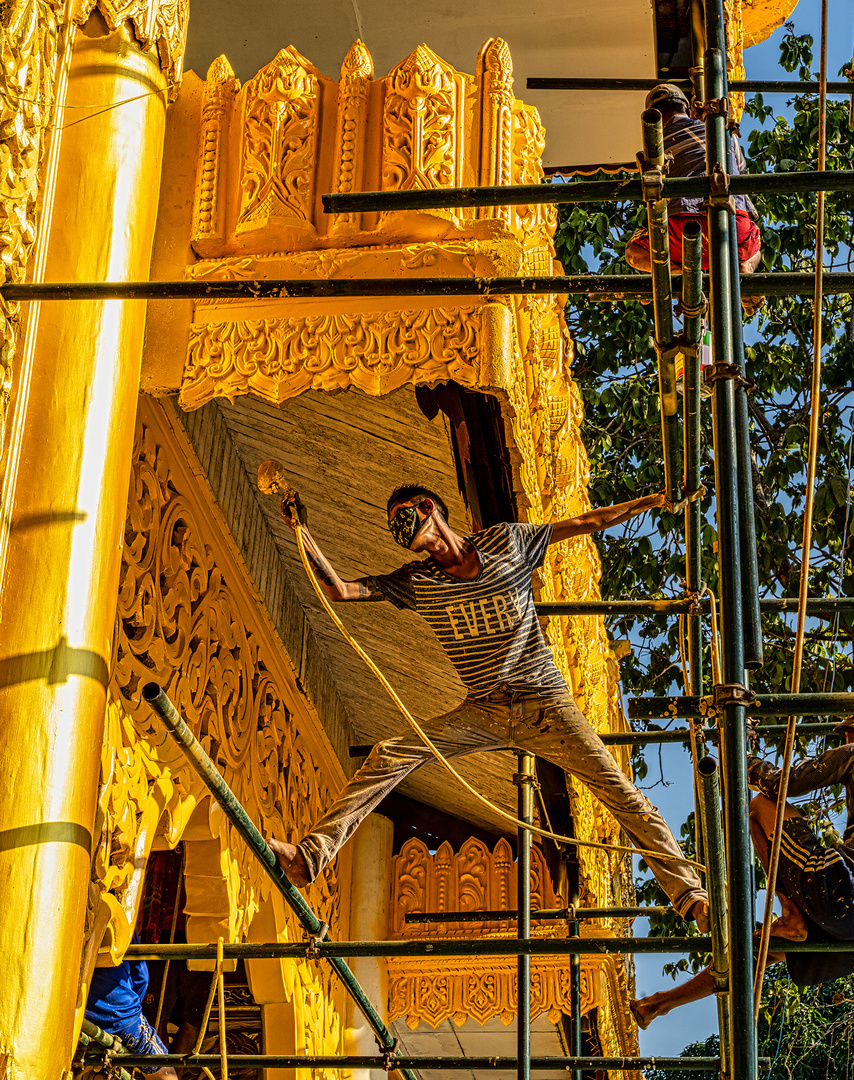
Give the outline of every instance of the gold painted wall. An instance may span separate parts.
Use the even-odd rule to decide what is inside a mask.
[[[118,963],[130,941],[140,902],[146,860],[152,848],[173,847],[183,839],[188,941],[201,943],[248,940],[300,941],[305,936],[244,844],[211,801],[201,781],[139,695],[143,683],[159,680],[262,833],[292,840],[304,833],[345,779],[239,559],[211,493],[199,480],[193,451],[169,416],[169,407],[141,397],[134,452],[101,775],[92,884],[90,888],[84,989],[94,963]],[[327,965],[289,961],[248,961],[250,982],[259,1005],[292,1003],[295,1043],[309,1053],[341,1053],[340,990]],[[307,901],[338,937],[348,936],[349,857],[346,852],[307,891]]]

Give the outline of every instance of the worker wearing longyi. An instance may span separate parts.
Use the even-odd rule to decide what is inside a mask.
[[[854,940],[854,723],[846,721],[836,727],[846,732],[846,745],[829,750],[792,768],[787,791],[792,798],[838,784],[845,786],[848,822],[842,838],[829,832],[823,845],[795,805],[786,802],[776,890],[782,914],[771,926],[772,937],[792,941],[821,942]],[[750,829],[754,847],[766,873],[775,825],[781,770],[761,759],[751,758],[748,764],[748,785],[759,793],[750,803]],[[854,952],[783,952],[769,953],[769,963],[785,961],[792,981],[799,986],[814,985],[854,973]],[[645,1028],[658,1017],[683,1004],[706,998],[716,991],[710,967],[682,985],[629,1003],[639,1026]]]
[[[485,750],[516,748],[544,757],[581,781],[608,808],[637,846],[662,856],[646,860],[677,912],[708,929],[708,898],[659,812],[629,781],[575,703],[543,637],[536,613],[531,579],[551,544],[610,527],[665,502],[664,495],[649,496],[552,524],[499,523],[467,537],[450,528],[446,506],[440,496],[415,484],[396,489],[388,501],[388,525],[398,545],[428,558],[406,564],[392,573],[344,582],[303,527],[306,554],[327,597],[333,601],[391,601],[396,607],[414,610],[428,622],[468,691],[458,708],[423,725],[435,746],[447,759]],[[274,840],[270,843],[291,882],[299,887],[315,879],[374,807],[413,770],[431,761],[433,753],[414,733],[379,742],[328,811],[297,845]],[[297,503],[304,527],[305,509]]]
[[[707,172],[705,134],[705,124],[690,116],[690,103],[681,89],[673,84],[663,83],[652,89],[647,95],[645,108],[658,110],[662,117],[665,153],[673,156],[667,173],[671,177],[705,176]],[[670,261],[674,272],[681,273],[683,229],[689,221],[697,221],[702,231],[702,269],[709,269],[708,221],[704,197],[668,199],[668,222]],[[761,262],[760,235],[756,222],[758,215],[752,202],[747,195],[737,195],[735,201],[739,265],[742,273],[753,273]],[[625,249],[625,259],[632,268],[646,272],[651,272],[650,240],[646,227],[634,232]],[[731,134],[731,152],[733,172],[740,174],[746,171],[746,163],[737,136]]]

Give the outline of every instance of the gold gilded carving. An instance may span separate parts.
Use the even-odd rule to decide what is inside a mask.
[[[479,840],[472,838],[466,840],[456,855],[446,841],[432,856],[423,842],[414,838],[406,841],[394,862],[394,883],[390,932],[394,938],[428,938],[437,936],[436,927],[429,924],[405,923],[405,914],[412,912],[437,911],[472,911],[507,908],[512,909],[516,903],[516,872],[509,843],[502,837],[492,852]],[[556,907],[561,902],[554,892],[541,849],[535,845],[532,850],[532,907]],[[491,936],[493,930],[505,934],[510,924],[498,923],[480,924],[467,922],[442,924],[441,936],[470,936],[484,932]]]
[[[492,38],[485,43],[478,58],[477,70],[481,88],[481,157],[480,184],[488,186],[511,184],[513,165],[512,151],[514,98],[512,59],[508,45],[502,38]],[[509,225],[511,212],[511,207],[486,207],[479,210],[480,217],[496,217]]]
[[[205,502],[161,409],[142,399],[134,453],[106,731],[102,755],[102,784],[90,896],[84,982],[100,945],[103,962],[119,962],[130,939],[137,912],[146,857],[154,842],[172,847],[184,839],[188,936],[195,941],[244,938],[258,907],[279,908],[274,931],[279,940],[302,940],[302,930],[271,893],[271,884],[241,840],[212,807],[205,788],[138,694],[142,683],[154,678],[162,683],[261,831],[290,838],[305,830],[341,783],[341,773],[282,658],[281,648],[262,619],[237,564],[219,538],[214,514]],[[340,1053],[340,1017],[331,972],[304,961],[288,964],[279,1000],[293,1000],[294,1045],[308,1053]],[[309,889],[309,903],[341,935],[341,893],[336,863]]]
[[[181,78],[189,15],[189,0],[75,0],[73,17],[75,22],[81,25],[85,23],[96,6],[112,31],[118,30],[125,22],[130,21],[133,27],[135,36],[141,48],[146,51],[156,45],[162,70],[168,73],[169,80],[170,100],[175,98]]]
[[[209,67],[204,90],[201,139],[202,143],[193,219],[194,223],[193,248],[202,256],[210,250],[210,240],[221,242],[224,238],[224,224],[222,220],[220,185],[224,180],[220,157],[224,138],[224,129],[238,86],[233,70],[225,57],[221,56]]]
[[[468,110],[467,86],[472,93],[474,80],[457,72],[424,45],[420,45],[406,60],[392,70],[384,82],[386,91],[383,112],[382,161],[381,177],[383,190],[416,190],[458,185],[462,182],[466,115]],[[433,211],[436,215],[453,218],[459,216],[447,211]]]
[[[282,240],[286,242],[295,231],[302,235],[316,232],[312,225],[320,101],[320,73],[290,45],[243,87],[243,143],[239,206],[236,234],[241,235],[275,224],[280,226]]]
[[[293,318],[193,324],[181,396],[182,408],[193,409],[214,397],[232,398],[251,392],[275,405],[308,389],[332,390],[355,386],[372,395],[382,395],[407,384],[428,384],[451,379],[471,388],[480,385],[483,361],[480,337],[484,305],[467,309],[430,308],[423,310],[369,312],[362,314],[334,314]]]
[[[516,903],[516,869],[508,841],[500,839],[491,853],[480,840],[468,839],[457,854],[444,842],[432,857],[421,840],[408,840],[394,861],[391,936],[397,938],[431,940],[477,936],[504,938],[515,935],[515,921],[479,923],[422,924],[404,922],[409,912],[514,908]],[[445,958],[435,961],[428,958],[390,960],[389,965],[390,1020],[405,1018],[408,1026],[415,1029],[423,1020],[434,1026],[450,1018],[459,1025],[471,1018],[482,1024],[497,1015],[507,1025],[516,1017],[516,961],[510,958],[469,959]],[[532,1015],[546,1012],[553,1022],[570,1010],[569,971],[562,957],[537,957],[532,960]],[[603,973],[613,981],[617,976],[617,957],[585,957],[582,966],[582,1011],[586,1013],[605,1004]],[[541,849],[536,845],[532,851],[532,906],[553,907],[562,903],[554,893]],[[566,936],[566,929],[542,924],[536,927],[533,936]]]
[[[343,193],[361,190],[365,156],[363,150],[366,141],[368,101],[370,85],[373,78],[373,64],[369,52],[361,41],[357,40],[350,49],[341,67],[338,95],[335,143],[336,149],[336,164],[332,191]],[[361,215],[353,213],[335,215],[330,232],[336,236],[357,230],[361,222]]]
[[[3,282],[23,282],[35,240],[39,195],[39,179],[45,144],[44,136],[51,116],[54,97],[59,15],[63,5],[60,0],[16,0],[5,5],[0,24],[0,173],[0,257]],[[2,331],[0,335],[0,455],[3,451],[6,416],[12,381],[12,367],[19,331],[19,305],[0,300]]]

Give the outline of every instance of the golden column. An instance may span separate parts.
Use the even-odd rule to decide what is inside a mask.
[[[45,303],[41,308],[28,393],[19,390],[16,409],[24,410],[16,456],[10,535],[2,584],[0,649],[0,1062],[9,1078],[63,1077],[71,1056],[111,649],[138,391],[146,306],[137,301]],[[178,78],[186,17],[186,0],[148,17],[142,5],[82,0],[74,8],[76,22],[65,103],[59,114],[63,128],[44,279],[58,281],[140,280],[148,277],[159,187],[168,83]],[[125,21],[124,8],[133,9],[134,22]]]

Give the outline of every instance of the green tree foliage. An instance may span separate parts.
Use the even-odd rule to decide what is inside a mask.
[[[771,298],[745,328],[747,374],[757,385],[750,398],[758,554],[763,596],[796,596],[799,583],[812,342],[812,302],[804,297]],[[659,412],[651,308],[635,302],[597,302],[573,296],[566,313],[577,351],[574,369],[586,406],[584,434],[591,463],[591,496],[595,504],[605,505],[663,488]],[[842,536],[849,536],[848,501],[854,370],[854,312],[850,296],[826,298],[823,311],[824,357],[822,416],[810,581],[811,595],[854,595],[854,568],[849,544],[842,553]],[[680,519],[662,512],[651,531],[647,519],[638,519],[622,535],[602,533],[603,587],[609,598],[680,595],[684,570]],[[558,253],[568,273],[628,274],[623,252],[627,239],[646,219],[643,205],[627,203],[567,206],[561,211],[557,233]],[[746,106],[753,125],[745,144],[751,172],[816,169],[817,97],[803,94],[792,100],[793,118],[779,115],[758,94]],[[757,197],[761,221],[764,271],[811,271],[814,266],[816,195]],[[681,675],[675,621],[659,615],[634,624],[635,649],[623,665],[623,678],[637,692],[665,693]],[[854,622],[817,620],[810,627],[802,685],[805,690],[827,688],[832,670],[837,691],[854,686],[851,652]],[[785,619],[765,619],[766,663],[753,682],[758,691],[787,689],[791,675],[793,630]],[[826,268],[850,270],[854,195],[827,194],[826,225]],[[848,123],[848,102],[829,101],[827,169],[854,169],[854,134]],[[781,61],[786,70],[809,71],[812,39],[788,32],[782,43]],[[718,584],[713,552],[716,531],[711,498],[705,503],[703,578],[714,591]],[[713,492],[711,421],[708,406],[704,410],[703,462],[705,487]],[[611,631],[624,638],[629,628],[614,625]]]

